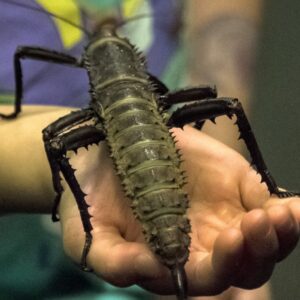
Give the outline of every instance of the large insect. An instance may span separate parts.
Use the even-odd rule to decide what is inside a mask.
[[[189,256],[190,236],[190,225],[186,213],[189,199],[183,189],[185,179],[180,166],[180,158],[173,139],[169,132],[170,127],[181,127],[192,122],[200,130],[206,120],[224,115],[237,117],[237,125],[250,153],[254,165],[271,192],[281,197],[286,197],[299,194],[280,190],[267,169],[244,111],[240,102],[234,98],[218,98],[216,88],[209,86],[197,87],[170,92],[164,84],[147,72],[143,55],[126,39],[118,36],[112,24],[105,24],[96,35],[92,37],[80,59],[52,50],[34,47],[19,47],[14,56],[16,79],[16,99],[13,113],[0,116],[4,118],[15,118],[21,110],[22,90],[22,77],[21,60],[27,58],[74,66],[86,70],[89,78],[91,100],[87,108],[72,112],[49,125],[43,131],[43,138],[53,177],[53,181],[56,197],[52,217],[54,221],[58,220],[56,212],[63,191],[58,173],[62,173],[73,193],[77,203],[86,237],[81,259],[82,270],[89,270],[86,261],[93,238],[89,212],[85,197],[67,157],[66,152],[106,140],[112,158],[126,195],[131,201],[133,212],[142,225],[146,240],[161,262],[170,269],[175,286],[178,299],[182,300],[187,298],[187,286],[184,266]],[[172,113],[167,112],[172,106],[181,103],[186,103]]]

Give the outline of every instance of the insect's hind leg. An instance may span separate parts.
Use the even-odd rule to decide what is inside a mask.
[[[54,187],[57,193],[53,212],[53,216],[56,216],[56,211],[63,189],[60,182],[59,173],[61,171],[74,196],[79,210],[85,234],[85,242],[80,263],[81,267],[84,271],[89,271],[86,260],[92,241],[92,235],[91,233],[92,227],[88,210],[88,205],[85,200],[85,196],[74,174],[75,171],[69,163],[69,159],[66,155],[67,151],[77,151],[78,148],[87,146],[93,144],[97,144],[105,138],[105,136],[100,123],[93,125],[86,125],[58,135],[54,135],[49,139],[50,135],[46,133],[48,128],[44,129],[44,135],[45,147],[53,175],[53,179]],[[74,118],[74,112],[73,115],[68,115],[55,123],[66,121],[71,117]],[[59,127],[58,124],[54,125]]]
[[[22,73],[21,60],[27,58],[44,61],[51,62],[59,64],[63,64],[70,65],[76,67],[81,67],[81,63],[76,58],[71,56],[64,53],[59,52],[47,49],[36,47],[32,47],[25,46],[21,47],[18,47],[14,55],[14,62],[15,84],[15,96],[14,111],[9,114],[4,114],[0,113],[0,117],[7,119],[13,119],[18,115],[21,110],[21,103],[23,95],[23,88]]]
[[[226,115],[231,118],[234,114],[238,120],[234,123],[238,126],[240,133],[240,138],[244,140],[252,159],[252,163],[256,168],[258,172],[262,177],[262,181],[266,183],[270,192],[275,194],[282,198],[293,196],[300,196],[300,193],[296,192],[283,191],[279,189],[274,179],[267,168],[253,133],[251,127],[240,102],[236,99],[232,98],[217,98],[213,99],[208,99],[188,105],[178,109],[173,113],[168,122],[168,126],[178,127],[182,127],[186,124],[197,121],[203,122],[208,119],[212,119],[219,116]]]

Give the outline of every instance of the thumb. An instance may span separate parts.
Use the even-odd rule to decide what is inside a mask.
[[[94,234],[94,239],[88,258],[88,264],[91,265],[95,273],[102,278],[114,285],[121,287],[132,285],[144,280],[154,279],[159,277],[164,267],[160,264],[154,255],[147,246],[146,244],[135,242],[129,242],[123,239],[119,232],[116,228],[103,228],[95,233]]]

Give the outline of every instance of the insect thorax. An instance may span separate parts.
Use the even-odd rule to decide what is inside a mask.
[[[114,35],[110,35],[95,40],[87,47],[84,62],[88,71],[92,89],[95,93],[100,92],[107,87],[110,87],[123,81],[146,81],[147,79],[146,71],[143,56],[125,39],[120,38]]]

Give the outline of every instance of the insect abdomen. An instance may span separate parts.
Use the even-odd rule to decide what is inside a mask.
[[[184,179],[179,167],[180,160],[173,141],[153,98],[155,94],[149,93],[150,86],[138,82],[136,83],[125,83],[119,84],[113,98],[118,94],[120,99],[104,110],[104,119],[108,142],[111,149],[111,153],[126,194],[132,201],[133,212],[142,223],[146,238],[152,248],[159,256],[166,265],[174,265],[174,260],[184,263],[188,256],[189,238],[188,234],[190,229],[188,221],[184,216],[187,208],[187,198],[182,189]]]
[[[89,73],[93,95],[92,105],[102,118],[111,155],[119,175],[127,197],[131,199],[133,212],[142,224],[146,239],[153,250],[166,266],[173,266],[177,263],[185,263],[188,257],[189,237],[190,225],[185,215],[188,204],[186,195],[182,190],[184,179],[179,167],[180,159],[171,136],[158,109],[152,85],[149,81],[142,58],[128,42],[113,36],[107,36],[88,48],[86,62]]]

